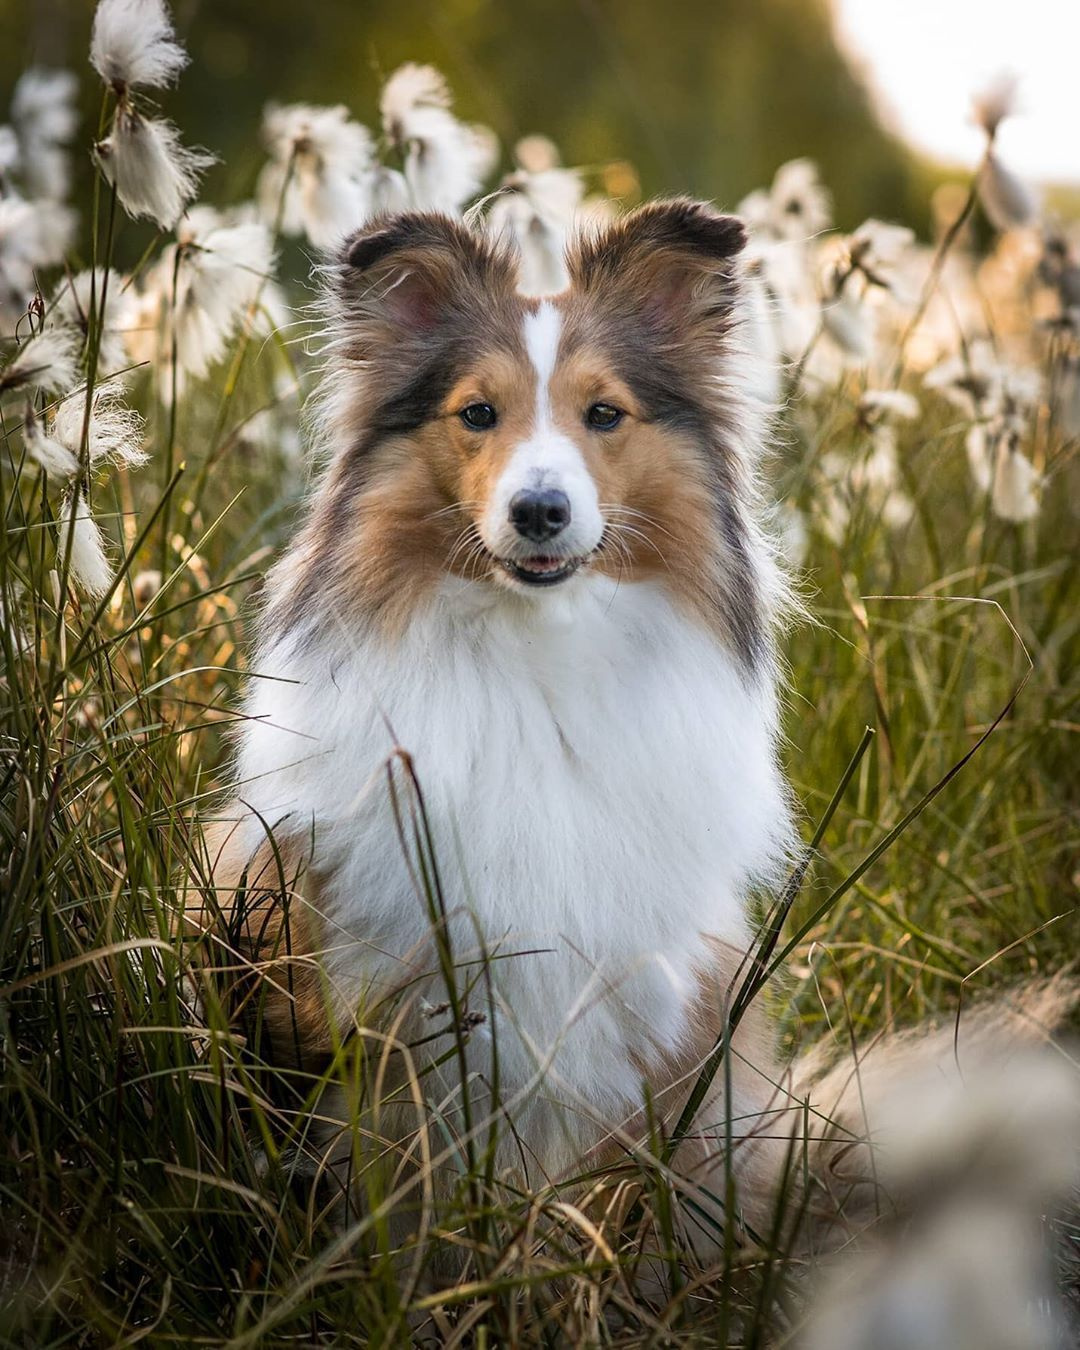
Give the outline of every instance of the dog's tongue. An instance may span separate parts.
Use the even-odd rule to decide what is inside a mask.
[[[519,565],[530,572],[545,573],[559,570],[565,563],[565,559],[545,556],[535,556],[525,560]]]

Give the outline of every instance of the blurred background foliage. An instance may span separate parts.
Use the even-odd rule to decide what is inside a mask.
[[[753,188],[767,184],[780,163],[803,154],[816,160],[835,195],[836,224],[848,230],[870,215],[904,221],[925,237],[930,231],[929,196],[942,171],[915,156],[877,117],[870,92],[836,43],[829,0],[379,0],[173,0],[177,27],[192,57],[191,68],[162,101],[190,144],[204,145],[221,159],[205,182],[206,199],[234,201],[250,193],[263,155],[258,126],[268,91],[279,101],[342,102],[373,128],[380,80],[405,60],[435,63],[450,78],[460,116],[492,127],[502,142],[505,168],[517,137],[539,130],[555,138],[567,163],[608,170],[604,187],[628,201],[665,192],[689,192],[731,207]],[[0,0],[0,92],[5,98],[28,62],[84,68],[93,0]],[[85,80],[87,128],[97,117],[95,81]],[[90,186],[90,165],[83,163],[77,201]]]

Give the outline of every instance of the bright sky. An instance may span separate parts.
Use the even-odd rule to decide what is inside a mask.
[[[1007,70],[1019,76],[1020,114],[1003,125],[999,134],[1000,153],[1009,166],[1033,180],[1080,182],[1080,0],[835,0],[840,38],[869,77],[886,120],[915,145],[946,161],[973,166],[983,144],[981,135],[970,121],[970,94],[998,71]]]

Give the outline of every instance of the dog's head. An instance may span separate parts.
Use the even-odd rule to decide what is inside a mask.
[[[450,576],[519,604],[589,586],[598,575],[625,583],[660,578],[753,665],[764,640],[762,556],[748,506],[751,492],[738,361],[741,284],[738,257],[746,238],[741,222],[696,202],[680,200],[651,204],[580,240],[569,253],[570,287],[552,299],[528,299],[516,292],[516,263],[506,249],[445,216],[412,213],[379,223],[347,240],[330,274],[330,358],[322,413],[333,460],[288,582],[296,617],[310,609],[312,587],[332,586],[337,610],[359,606],[393,626],[403,623]]]

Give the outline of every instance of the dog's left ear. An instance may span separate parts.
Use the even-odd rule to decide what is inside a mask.
[[[607,302],[631,313],[654,329],[672,331],[725,325],[739,290],[737,258],[747,241],[746,228],[738,217],[722,214],[705,203],[682,198],[650,203],[615,221],[601,232],[582,238],[567,256],[572,288],[602,307]]]

